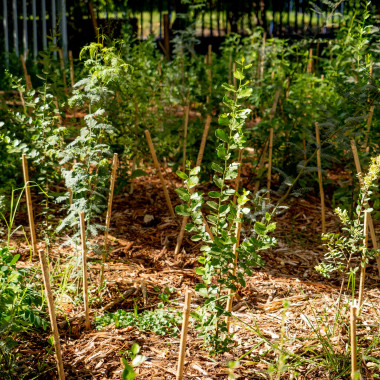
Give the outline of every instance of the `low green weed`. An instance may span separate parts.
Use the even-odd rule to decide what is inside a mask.
[[[171,309],[164,309],[162,303],[158,308],[153,311],[145,311],[140,314],[136,312],[127,312],[124,310],[120,309],[113,313],[107,313],[102,316],[95,317],[96,328],[99,330],[108,325],[114,323],[116,328],[135,327],[144,332],[153,332],[158,335],[163,335],[178,336],[179,331],[179,326],[182,322],[181,312]]]

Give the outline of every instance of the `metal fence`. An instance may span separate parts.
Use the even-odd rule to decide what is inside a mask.
[[[164,18],[168,19],[171,26],[175,26],[176,13],[186,10],[179,0],[152,0],[146,1],[129,0],[126,7],[124,1],[89,1],[86,5],[79,1],[69,0],[3,0],[2,21],[3,27],[0,34],[0,52],[4,52],[7,65],[9,54],[24,55],[25,59],[38,56],[38,52],[47,48],[49,39],[62,48],[64,59],[67,59],[69,48],[76,44],[84,44],[94,39],[96,27],[104,28],[106,32],[112,24],[114,33],[119,34],[123,24],[130,24],[138,38],[145,38],[153,34],[158,40],[164,37]],[[362,1],[348,0],[338,3],[330,19],[330,27],[322,27],[322,17],[324,3],[320,0],[311,1],[307,0],[237,0],[231,1],[207,0],[203,9],[200,13],[196,27],[197,34],[201,37],[222,37],[230,32],[244,33],[258,25],[264,28],[269,35],[292,37],[316,32],[327,34],[340,25],[343,15],[353,14],[354,10],[364,6]],[[372,0],[373,8],[377,0]]]

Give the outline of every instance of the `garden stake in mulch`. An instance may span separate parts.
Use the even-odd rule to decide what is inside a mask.
[[[274,132],[273,127],[270,128],[269,145],[268,165],[267,182],[267,189],[270,197],[271,179],[272,162],[273,148],[273,136]],[[275,115],[279,98],[280,94],[280,89],[277,89],[275,94],[274,101],[269,118],[270,118],[271,121]]]
[[[176,380],[183,380],[183,371],[186,352],[186,347],[188,327],[190,312],[191,293],[190,290],[186,290],[185,295],[185,300],[183,312],[183,318],[181,334],[179,353],[178,364],[177,371]]]
[[[205,128],[203,134],[199,152],[198,155],[196,163],[196,167],[201,166],[202,161],[205,147],[209,130],[211,122],[211,115],[207,115],[206,120]],[[188,220],[188,216],[184,216],[182,222],[180,232],[178,237],[176,246],[175,250],[175,254],[178,254],[182,245],[185,229]],[[212,235],[207,222],[204,218],[204,223],[207,231],[210,235],[210,236],[212,240]],[[189,190],[192,193],[196,190],[193,188]]]
[[[37,247],[36,240],[35,225],[34,221],[31,194],[29,181],[28,166],[27,160],[25,154],[22,154],[22,163],[24,180],[27,205],[28,216],[30,232],[31,232],[31,237],[32,253],[36,255],[37,255]]]
[[[27,71],[25,60],[23,55],[20,55],[20,59],[22,66],[23,69],[26,86],[26,88],[28,91],[32,89],[33,87],[32,88],[31,78]]]
[[[108,253],[108,236],[110,224],[112,210],[113,196],[116,177],[116,173],[118,165],[118,156],[116,152],[113,157],[112,170],[110,185],[110,189],[108,203],[106,218],[106,225],[104,237],[104,243],[102,259],[101,271],[100,282],[100,286],[103,282],[104,278],[104,264],[106,260]]]
[[[59,52],[60,61],[60,65],[62,72],[63,82],[64,88],[64,92],[67,93],[67,83],[66,79],[64,63],[63,56],[63,49],[59,49],[58,54]]]
[[[88,292],[87,269],[87,255],[85,227],[85,223],[84,212],[79,212],[80,220],[81,243],[82,255],[82,260],[83,282],[83,294],[85,313],[85,324],[86,330],[90,330],[89,307],[88,296]]]
[[[322,230],[322,233],[325,233],[325,203],[323,185],[322,178],[321,157],[321,147],[320,149],[321,144],[320,140],[319,127],[318,123],[315,123],[316,138],[317,148],[317,159],[318,175],[319,187],[320,191],[321,207]]]
[[[75,84],[74,74],[74,70],[73,55],[71,49],[68,53],[69,57],[70,67],[70,73],[71,85],[73,89]]]
[[[359,297],[358,301],[359,315],[361,314],[364,296],[364,286],[365,282],[366,266],[366,256],[368,244],[368,221],[369,211],[368,211],[364,213],[364,229],[363,233],[364,237],[363,242],[363,251],[361,263],[361,272],[359,288]]]
[[[371,128],[374,111],[375,106],[373,104],[370,108],[367,119],[367,128],[365,140],[364,144],[364,148],[367,152],[369,148],[370,147],[368,147],[370,131]]]
[[[357,314],[357,309],[356,302],[354,299],[353,302],[350,306],[351,315],[350,316],[350,328],[351,332],[350,336],[351,350],[351,379],[353,380],[357,379],[357,373],[358,375],[357,368],[357,340],[356,336],[357,336],[356,332]]]
[[[189,102],[189,92],[188,92],[186,100],[185,112],[184,127],[184,132],[183,151],[183,158],[182,169],[185,173],[186,169],[186,157],[187,139],[187,135],[189,116],[190,107]]]
[[[351,140],[351,148],[353,153],[355,165],[359,181],[360,186],[362,187],[362,175],[360,162],[355,142],[354,140]],[[370,231],[373,248],[376,252],[378,249],[378,245],[376,235],[372,218],[370,214],[368,216],[368,226]],[[376,260],[379,276],[380,274],[380,257],[376,255]],[[367,202],[365,205],[366,208],[370,208]]]
[[[22,156],[22,162],[26,193],[28,213],[30,228],[32,235],[32,242],[33,254],[39,256],[47,302],[50,321],[51,322],[52,332],[54,340],[55,354],[57,365],[59,380],[64,380],[65,378],[59,334],[56,319],[54,300],[51,288],[49,274],[49,269],[45,255],[44,250],[37,251],[36,241],[33,216],[33,209],[29,184],[28,166],[25,153]]]
[[[162,175],[161,170],[156,154],[152,140],[150,134],[148,130],[145,130],[145,134],[147,139],[151,154],[161,183],[164,193],[167,205],[169,209],[171,217],[174,219],[175,215],[166,185],[164,179]]]
[[[233,275],[236,276],[237,265],[238,259],[238,250],[240,242],[241,228],[241,221],[239,220],[236,223],[236,238],[237,240],[233,247],[234,260],[233,267]],[[227,304],[226,309],[229,314],[232,311],[233,297],[232,291],[230,288],[228,291],[229,297],[227,301]],[[226,317],[227,332],[229,332],[230,320],[229,316]],[[240,211],[240,205],[238,206],[237,215],[237,219],[241,218]]]

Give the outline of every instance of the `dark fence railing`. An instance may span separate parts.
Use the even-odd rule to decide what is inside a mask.
[[[121,35],[123,28],[130,27],[138,38],[146,38],[151,35],[158,39],[163,39],[165,34],[165,19],[168,23],[166,31],[180,29],[183,24],[177,14],[189,11],[188,7],[179,0],[129,0],[126,7],[123,1],[90,1],[86,3],[74,0],[2,0],[3,6],[0,18],[2,23],[0,30],[0,52],[5,53],[5,61],[12,54],[36,58],[39,51],[46,49],[50,40],[62,48],[64,58],[67,58],[69,49],[77,52],[81,46],[94,39],[97,27],[107,35],[117,37]],[[344,19],[342,16],[351,15],[363,6],[363,1],[349,0],[339,2],[333,12],[320,0],[311,1],[307,0],[231,0],[227,1],[217,0],[207,0],[202,10],[197,10],[196,34],[200,37],[213,38],[222,37],[230,32],[245,34],[256,26],[260,26],[266,30],[269,35],[283,37],[294,37],[310,34],[332,35],[334,29],[340,26]],[[331,14],[327,25],[323,25],[327,14]],[[372,7],[375,7],[376,0],[372,0]]]

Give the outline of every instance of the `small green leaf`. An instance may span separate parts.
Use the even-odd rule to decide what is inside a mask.
[[[190,189],[196,186],[199,182],[199,178],[195,176],[193,176],[189,178],[186,183],[187,185]]]
[[[221,129],[217,129],[215,132],[216,137],[225,142],[228,142],[228,137],[226,135],[225,131]]]
[[[215,191],[211,191],[207,194],[212,198],[220,198],[220,192]]]
[[[187,180],[189,178],[187,174],[179,170],[177,170],[176,173],[181,179]]]
[[[236,69],[236,71],[234,73],[234,77],[239,80],[240,80],[240,81],[244,79],[244,76],[242,72],[238,69]]]

